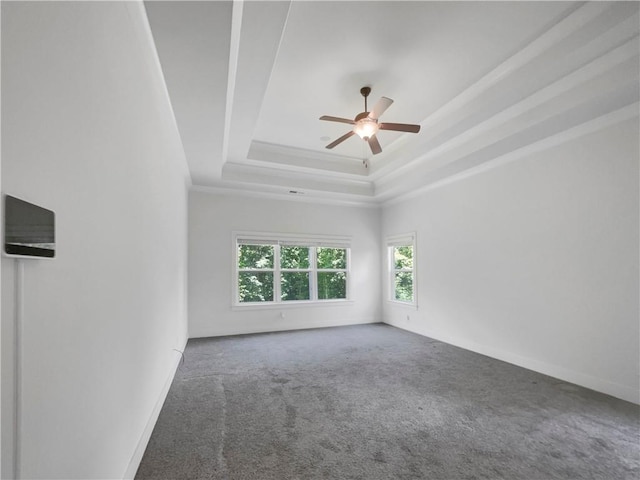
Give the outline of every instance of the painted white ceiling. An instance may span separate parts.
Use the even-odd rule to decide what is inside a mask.
[[[544,148],[568,136],[583,134],[606,122],[615,122],[638,113],[638,4],[634,2],[606,3],[547,2],[251,1],[147,2],[145,5],[195,187],[281,196],[301,191],[306,199],[377,205],[452,179],[520,157],[529,151]],[[371,85],[370,107],[383,95],[395,101],[382,117],[382,121],[421,124],[422,132],[414,135],[385,131],[378,134],[384,152],[373,157],[364,141],[355,136],[329,151],[324,146],[348,131],[349,125],[318,120],[322,114],[351,118],[365,109],[359,88]]]

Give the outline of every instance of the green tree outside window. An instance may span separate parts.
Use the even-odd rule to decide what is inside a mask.
[[[238,247],[238,294],[240,302],[270,302],[274,300],[274,274],[273,270],[274,264],[274,245],[262,245],[240,244]]]
[[[346,299],[347,294],[346,287],[347,250],[343,248],[317,247],[317,267],[318,299],[322,300],[337,299]]]
[[[398,301],[407,302],[413,302],[414,298],[413,283],[414,285],[413,257],[413,245],[393,246],[393,270],[394,299]]]
[[[243,243],[239,241],[237,245],[237,271],[238,303],[276,302],[322,300],[347,299],[348,248],[304,246],[306,245],[288,245]]]

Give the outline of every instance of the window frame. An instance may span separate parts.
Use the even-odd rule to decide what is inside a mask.
[[[351,237],[324,235],[304,235],[250,232],[233,232],[232,237],[233,260],[232,273],[232,308],[244,309],[259,308],[279,308],[289,306],[303,306],[352,303],[350,294],[351,264]],[[261,302],[241,302],[239,296],[239,273],[245,271],[256,271],[273,272],[273,284],[274,300]],[[274,267],[266,269],[239,269],[238,246],[239,244],[274,245]],[[282,300],[281,295],[281,280],[283,272],[290,272],[309,273],[310,300]],[[346,274],[345,298],[327,299],[319,299],[317,278],[318,272],[342,272]],[[294,246],[309,247],[309,268],[301,269],[281,268],[281,246]],[[317,251],[318,247],[345,249],[346,260],[344,269],[326,269],[318,268],[317,259]]]
[[[418,307],[417,294],[417,236],[415,232],[398,235],[388,236],[386,240],[388,280],[388,292],[387,301],[394,304],[414,307]],[[412,276],[412,301],[397,300],[396,295],[395,278],[397,272],[411,272]],[[408,269],[404,268],[400,269],[395,269],[395,247],[412,246],[412,268]]]

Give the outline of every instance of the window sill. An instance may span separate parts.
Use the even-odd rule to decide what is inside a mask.
[[[332,306],[330,307],[339,306],[344,306],[353,305],[355,301],[346,299],[347,300],[332,300],[310,301],[294,301],[275,303],[257,303],[233,304],[230,308],[235,311],[246,310],[277,309],[290,308],[298,308]]]

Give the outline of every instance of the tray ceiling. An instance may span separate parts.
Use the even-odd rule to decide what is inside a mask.
[[[195,188],[269,195],[293,195],[307,199],[355,204],[381,204],[520,157],[526,153],[638,114],[638,4],[634,2],[607,3],[543,2],[336,2],[314,1],[272,2],[179,1],[145,3],[147,12]],[[350,125],[318,121],[321,114],[352,118],[365,107],[359,89],[371,86],[370,106],[382,95],[395,100],[381,121],[421,124],[423,130],[417,135],[383,131],[378,136],[383,152],[373,157],[365,142],[354,136],[330,151],[324,146],[348,131]]]

